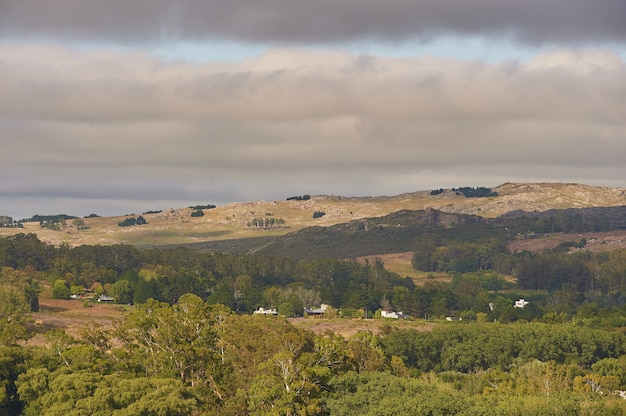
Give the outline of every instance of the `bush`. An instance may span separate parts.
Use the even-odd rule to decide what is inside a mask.
[[[58,279],[53,283],[52,297],[55,299],[70,299],[71,292],[64,279]]]
[[[305,195],[299,196],[295,196],[289,197],[285,200],[289,201],[291,200],[302,201],[310,200],[311,196],[307,194]]]
[[[138,225],[142,225],[147,224],[147,222],[143,216],[140,216],[136,218],[132,217],[127,218],[123,221],[118,223],[118,226],[122,227]]]
[[[324,216],[325,214],[325,212],[323,211],[317,211],[313,213],[313,218],[319,218]]]
[[[201,210],[196,210],[198,211],[194,211],[191,213],[191,217],[200,217],[204,216],[204,212]]]
[[[471,188],[473,187],[461,187],[459,188],[452,188],[453,191],[457,192],[457,194],[463,194],[464,196],[469,198],[474,197],[476,198],[481,197],[493,197],[498,196],[497,192],[493,191],[489,188],[483,187]]]
[[[216,205],[210,204],[206,205],[198,205],[188,207],[190,208],[197,211],[199,210],[212,209],[216,208]]]

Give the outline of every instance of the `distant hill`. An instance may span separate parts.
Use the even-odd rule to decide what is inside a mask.
[[[43,241],[54,244],[66,243],[71,245],[124,243],[144,247],[155,247],[184,245],[206,250],[230,252],[275,252],[275,246],[287,247],[286,241],[293,238],[297,231],[310,227],[303,235],[325,232],[331,234],[363,224],[375,224],[376,218],[399,212],[419,211],[469,215],[478,218],[491,219],[510,213],[511,217],[523,212],[535,213],[561,209],[626,206],[626,188],[600,187],[576,184],[546,183],[507,183],[485,192],[475,192],[467,195],[491,195],[495,196],[465,197],[466,188],[427,190],[393,196],[351,197],[318,195],[274,201],[240,202],[203,210],[203,215],[197,215],[198,207],[159,209],[141,214],[148,224],[124,227],[118,225],[131,216],[83,218],[84,225],[80,231],[69,220],[61,230],[44,229],[36,222],[23,223],[24,228],[0,228],[0,236],[23,232],[36,234]],[[381,247],[384,253],[392,248]],[[282,236],[286,236],[280,241],[273,241]],[[329,228],[339,224],[344,224],[337,228]]]
[[[439,246],[450,246],[471,244],[482,246],[501,246],[517,239],[537,239],[541,236],[558,233],[568,236],[578,236],[560,238],[554,246],[563,241],[580,239],[579,234],[592,236],[598,233],[622,230],[626,239],[626,206],[606,207],[555,209],[539,212],[526,212],[520,210],[494,218],[486,218],[474,215],[447,213],[433,209],[414,211],[403,210],[381,217],[362,219],[327,227],[309,227],[272,240],[254,251],[258,254],[277,256],[281,255],[296,258],[352,258],[414,251],[425,241],[430,241]]]

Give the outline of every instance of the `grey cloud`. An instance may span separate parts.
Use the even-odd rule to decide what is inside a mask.
[[[557,51],[537,56],[525,64],[484,64],[423,57],[418,59],[365,58],[337,52],[274,49],[261,57],[234,64],[168,64],[137,52],[83,52],[56,47],[0,44],[0,144],[5,157],[0,165],[0,215],[24,216],[64,212],[75,215],[110,214],[183,206],[194,203],[219,203],[260,199],[271,200],[304,193],[329,193],[349,196],[390,194],[453,186],[494,186],[507,181],[572,181],[623,187],[626,170],[623,160],[626,131],[626,65],[617,55],[607,50]]]
[[[162,0],[109,1],[87,0],[3,0],[0,4],[0,36],[63,39],[97,42],[119,42],[146,43],[183,38],[196,40],[223,39],[252,42],[292,44],[344,42],[362,39],[380,39],[386,41],[421,39],[448,34],[483,36],[509,36],[517,41],[533,44],[552,43],[585,44],[604,42],[624,42],[626,38],[626,4],[621,0],[516,0],[512,1],[490,0],[428,0],[412,1],[402,0],[376,1],[372,0],[260,1],[249,0],[235,1],[220,0],[191,2]]]
[[[0,60],[0,110],[5,114],[18,117],[90,123],[225,120],[262,120],[287,121],[306,119],[312,120],[347,117],[370,119],[419,119],[447,121],[469,119],[567,119],[591,118],[608,123],[620,123],[626,116],[623,98],[626,92],[626,66],[616,54],[606,50],[558,51],[541,55],[526,64],[483,64],[425,57],[411,59],[369,58],[364,65],[362,58],[339,52],[305,52],[293,50],[273,50],[257,58],[234,64],[167,64],[138,53],[109,53],[104,60],[101,53],[82,53],[52,48],[41,58],[38,47],[23,47],[0,44],[0,56],[18,56],[10,60]]]

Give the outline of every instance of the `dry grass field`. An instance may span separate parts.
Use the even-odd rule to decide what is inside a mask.
[[[422,331],[430,331],[437,324],[419,319],[402,320],[386,319],[340,319],[342,318],[333,319],[295,318],[289,319],[289,321],[294,325],[311,331],[316,334],[321,335],[336,334],[347,338],[361,331],[369,331],[375,334],[384,334],[395,329],[412,329]]]
[[[40,299],[40,312],[32,313],[32,321],[29,326],[34,336],[27,341],[27,345],[48,345],[51,341],[44,335],[45,331],[57,329],[65,331],[68,335],[79,338],[83,329],[93,326],[107,330],[113,329],[115,321],[123,318],[124,312],[133,308],[132,306],[126,306],[91,302],[87,308],[84,302],[79,300],[67,300],[51,299],[48,293],[43,293]],[[292,318],[288,321],[296,326],[320,335],[337,334],[347,338],[360,331],[369,331],[375,334],[383,334],[394,329],[414,329],[424,331],[431,330],[435,324],[418,319],[407,320],[377,319],[346,319],[340,318],[330,319],[308,318]]]
[[[28,345],[39,345],[46,344],[50,341],[43,335],[45,331],[57,329],[65,331],[70,336],[77,337],[83,329],[93,325],[103,329],[112,329],[115,320],[121,317],[128,306],[92,302],[86,303],[80,300],[70,300],[52,299],[49,292],[45,291],[40,294],[39,302],[40,308],[39,312],[33,313],[29,328],[35,336],[28,340]]]
[[[403,277],[410,277],[417,286],[422,286],[427,282],[451,282],[451,277],[448,273],[432,272],[422,272],[413,268],[412,263],[413,252],[406,252],[402,253],[396,253],[362,257],[355,259],[363,264],[367,260],[372,263],[379,259],[383,262],[385,269],[393,272]]]
[[[626,189],[620,188],[595,187],[575,184],[515,184],[507,183],[493,189],[499,196],[484,198],[466,198],[449,189],[438,195],[431,195],[429,191],[421,191],[394,196],[360,197],[314,196],[307,200],[240,202],[205,210],[203,217],[191,217],[192,209],[153,207],[163,211],[151,214],[134,213],[135,217],[142,214],[149,224],[139,226],[119,227],[118,223],[131,216],[84,218],[86,230],[77,231],[68,220],[68,227],[60,231],[42,229],[38,223],[25,223],[23,229],[0,228],[0,236],[12,235],[21,232],[36,233],[41,241],[57,245],[64,243],[74,246],[85,244],[108,244],[124,243],[145,247],[281,235],[310,226],[328,226],[362,218],[382,216],[400,210],[414,210],[433,208],[447,212],[472,214],[488,217],[494,217],[513,210],[539,211],[556,208],[626,205]],[[255,219],[272,217],[285,220],[285,227],[261,231],[247,226]],[[323,217],[314,219],[312,214],[317,211],[326,212]]]

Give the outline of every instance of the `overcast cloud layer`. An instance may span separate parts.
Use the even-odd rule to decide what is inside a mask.
[[[623,42],[626,38],[626,3],[622,0],[462,0],[386,0],[290,0],[243,0],[183,1],[161,0],[3,0],[0,4],[0,34],[12,36],[39,36],[65,39],[77,37],[94,41],[104,40],[150,42],[161,39],[190,38],[204,40],[217,37],[251,42],[320,43],[360,39],[364,37],[392,40],[431,37],[449,33],[465,35],[510,35],[519,41],[535,43],[554,42],[567,44],[610,41]]]
[[[626,187],[626,64],[614,48],[626,46],[626,2],[569,0],[504,2],[492,0],[392,2],[262,2],[219,2],[123,1],[4,1],[0,2],[0,142],[3,157],[0,166],[0,214],[18,217],[54,213],[114,215],[202,203],[282,199],[296,194],[382,195],[453,186],[494,186],[509,181],[562,181]],[[356,55],[332,45],[362,39],[395,40],[424,39],[444,35],[509,36],[520,44],[551,44],[551,50],[526,61],[490,63],[419,56],[404,58]],[[141,49],[141,45],[188,40],[229,40],[277,44],[261,55],[237,62],[188,63],[163,61]],[[328,47],[311,50],[305,46],[322,43]],[[84,48],[84,41],[101,46]]]

